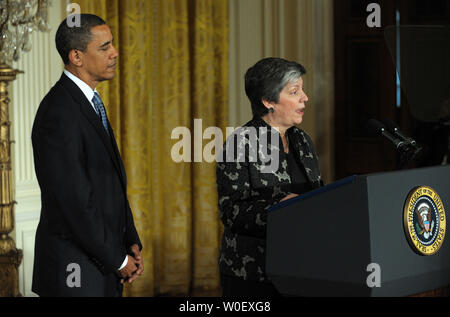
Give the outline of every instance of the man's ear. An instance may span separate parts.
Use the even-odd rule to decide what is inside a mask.
[[[78,67],[82,66],[82,52],[78,50],[74,49],[69,52],[69,59],[71,63]]]

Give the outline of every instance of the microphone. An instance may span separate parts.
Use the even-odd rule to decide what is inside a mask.
[[[399,137],[399,138],[415,147],[417,146],[417,144],[415,140],[411,138],[406,136],[401,132],[399,127],[396,123],[389,119],[385,119],[387,120],[383,120],[383,122],[388,130],[392,133]]]
[[[397,136],[405,142],[411,147],[412,147],[413,153],[412,158],[417,158],[421,151],[422,153],[423,148],[417,144],[417,142],[413,139],[404,135],[400,130],[399,126],[394,122],[392,120],[386,119],[387,120],[383,120],[383,122],[386,126],[389,131]]]
[[[388,132],[384,124],[383,124],[377,120],[373,119],[370,119],[367,123],[367,131],[373,136],[382,136],[389,140],[392,144],[393,143],[397,150],[404,151],[406,146],[407,148],[407,143]]]

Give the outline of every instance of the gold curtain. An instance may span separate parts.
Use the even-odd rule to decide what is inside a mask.
[[[98,89],[107,109],[108,115],[116,136],[128,177],[128,195],[136,226],[142,240],[145,271],[143,276],[125,288],[125,296],[150,296],[158,294],[177,295],[187,295],[191,289],[215,289],[220,285],[217,264],[219,244],[222,228],[218,215],[214,163],[175,163],[171,157],[172,146],[180,140],[170,138],[175,127],[187,127],[191,132],[192,141],[200,135],[194,135],[194,119],[202,119],[203,130],[213,125],[225,131],[228,114],[228,0],[78,0],[82,13],[94,13],[103,18],[111,28],[114,38],[114,43],[119,52],[119,66],[114,80],[100,84]]]

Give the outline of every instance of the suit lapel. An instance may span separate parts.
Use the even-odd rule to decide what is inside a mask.
[[[65,75],[63,74],[60,80],[65,88],[67,89],[74,98],[75,101],[79,104],[81,112],[87,119],[94,128],[97,133],[101,139],[120,177],[122,184],[125,186],[122,173],[119,163],[118,159],[113,148],[113,143],[110,139],[115,137],[112,133],[110,137],[105,130],[99,117],[86,97],[76,84]],[[109,128],[111,133],[113,131]],[[109,120],[108,122],[108,128],[109,126]],[[115,139],[114,142],[115,145]]]

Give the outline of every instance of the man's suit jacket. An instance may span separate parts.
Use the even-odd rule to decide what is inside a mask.
[[[41,189],[42,210],[36,234],[32,291],[42,296],[115,296],[120,285],[116,272],[123,262],[130,246],[136,244],[142,247],[133,219],[126,193],[126,175],[112,130],[108,122],[109,136],[104,128],[99,117],[86,97],[74,82],[63,74],[61,78],[43,99],[38,109],[32,131],[32,140],[36,175]]]

